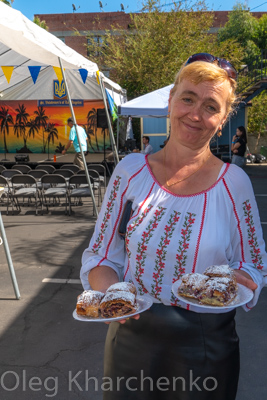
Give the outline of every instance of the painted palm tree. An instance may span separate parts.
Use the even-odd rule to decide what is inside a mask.
[[[95,150],[92,144],[91,137],[92,136],[94,136],[93,130],[90,128],[89,130],[89,127],[85,125],[83,125],[83,127],[86,133],[88,140],[88,142],[92,150],[95,152]],[[89,149],[88,150],[89,152]]]
[[[48,145],[48,156],[49,154],[49,146],[51,141],[54,144],[55,137],[56,138],[58,139],[58,131],[56,127],[55,129],[55,124],[53,123],[48,123],[47,128],[46,126],[45,132],[47,132],[48,133],[47,138],[45,143],[44,152],[46,151],[46,145]]]
[[[8,153],[7,142],[6,137],[9,133],[9,124],[13,124],[13,117],[7,112],[9,111],[7,108],[3,107],[1,107],[0,112],[0,122],[1,134],[3,135],[4,149],[5,153]]]
[[[38,129],[44,128],[43,129],[42,133],[43,135],[43,152],[45,152],[44,150],[45,146],[44,133],[48,123],[49,117],[45,115],[45,109],[41,106],[33,113],[36,115],[35,122]]]
[[[22,136],[25,144],[25,137],[27,136],[26,132],[26,128],[28,121],[29,114],[26,112],[26,108],[24,104],[19,105],[17,109],[15,109],[17,113],[16,118],[16,122],[14,132],[17,136]]]
[[[97,137],[97,111],[95,108],[91,108],[93,109],[89,111],[87,115],[88,131],[90,130],[94,134],[96,143],[97,150],[99,151],[99,147]]]

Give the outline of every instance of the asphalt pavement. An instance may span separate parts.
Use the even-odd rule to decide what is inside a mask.
[[[74,400],[78,399],[97,400],[102,399],[103,352],[107,325],[100,323],[86,323],[73,320],[72,313],[76,304],[77,295],[81,293],[82,289],[79,279],[82,252],[87,246],[93,231],[95,219],[92,215],[92,207],[79,206],[71,216],[65,214],[63,209],[54,208],[49,214],[35,216],[33,209],[23,208],[21,214],[7,215],[2,207],[2,215],[12,260],[15,270],[21,296],[20,300],[16,300],[3,246],[0,246],[0,364],[0,400],[33,400],[54,398],[58,400]],[[253,400],[266,398],[267,345],[266,337],[267,327],[266,309],[267,303],[267,288],[262,291],[258,305],[251,311],[247,313],[240,307],[237,311],[237,330],[240,338],[241,356],[241,374],[237,400]],[[263,165],[248,165],[245,170],[251,178],[259,208],[265,240],[267,243],[267,164]]]

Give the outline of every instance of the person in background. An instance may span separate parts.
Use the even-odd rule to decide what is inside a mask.
[[[77,136],[76,129],[78,130],[80,142],[81,142],[82,151],[85,153],[87,152],[87,147],[88,139],[85,131],[82,127],[78,125],[74,126],[74,122],[72,118],[68,118],[67,123],[70,128],[69,140],[65,147],[65,148],[62,152],[63,155],[65,155],[68,149],[73,145],[76,153],[74,158],[74,162],[73,163],[78,166],[81,170],[85,169],[83,161],[80,147],[79,142]]]
[[[153,152],[153,148],[150,144],[150,138],[147,136],[143,136],[142,140],[144,147],[144,149],[140,151],[138,148],[134,149],[133,152],[135,153],[139,153],[139,152],[146,155],[154,153]]]
[[[234,135],[232,139],[231,150],[233,153],[232,160],[232,164],[235,164],[242,168],[246,165],[246,160],[245,156],[247,139],[246,130],[244,126],[239,126],[236,130],[236,135]]]
[[[110,323],[106,339],[104,365],[104,378],[113,383],[103,393],[105,400],[235,400],[239,375],[239,340],[235,327],[235,307],[209,308],[179,300],[171,288],[187,273],[203,273],[207,267],[217,265],[229,265],[238,282],[245,292],[251,293],[243,307],[247,312],[256,305],[261,291],[267,282],[267,257],[257,205],[249,177],[240,167],[222,161],[211,153],[210,141],[221,130],[236,102],[235,95],[237,72],[229,62],[206,53],[199,53],[190,57],[178,73],[170,93],[168,107],[171,129],[170,138],[162,150],[146,156],[139,153],[130,154],[118,163],[111,177],[92,238],[82,257],[81,280],[85,291],[91,289],[104,292],[113,284],[119,281],[133,282],[140,296],[146,295],[154,302],[150,309],[132,317]],[[132,201],[132,215],[127,225],[125,241],[119,236],[118,227],[127,201]]]

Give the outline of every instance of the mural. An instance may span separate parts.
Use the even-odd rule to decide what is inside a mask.
[[[54,105],[51,101],[42,105],[42,101],[30,100],[23,100],[19,101],[12,100],[8,101],[0,101],[0,153],[61,153],[68,141],[69,131],[67,124],[67,120],[71,115],[67,100],[59,106]],[[97,128],[97,109],[104,109],[104,104],[102,100],[84,100],[73,104],[76,118],[77,124],[84,127],[88,137],[88,151],[92,153],[104,151],[104,144],[106,149],[110,149],[110,141],[108,129],[101,128]],[[74,152],[73,146],[67,152]]]

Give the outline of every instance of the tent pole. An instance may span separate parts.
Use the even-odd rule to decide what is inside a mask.
[[[66,78],[64,69],[63,69],[61,61],[60,57],[58,58],[63,78],[65,83],[67,95],[71,112],[74,123],[75,128],[78,141],[81,150],[82,150],[81,143],[78,130],[77,128],[77,124],[75,115],[70,95]],[[94,208],[96,215],[97,216],[98,216],[98,212],[92,187],[90,178],[86,162],[85,156],[83,151],[81,151],[82,158],[84,163],[85,173],[87,180],[89,188],[92,198]]]
[[[103,84],[101,73],[98,74],[100,86],[104,103],[106,113],[109,129],[111,142],[112,150],[113,152],[115,165],[118,164],[119,160],[118,154],[115,141],[112,127],[110,117],[107,106],[106,96]]]

